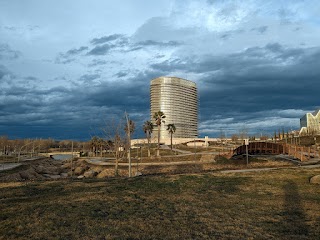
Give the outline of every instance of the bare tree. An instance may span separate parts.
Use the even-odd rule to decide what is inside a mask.
[[[248,139],[248,130],[244,124],[239,131],[239,138],[242,140],[246,139],[247,137]]]
[[[239,138],[240,137],[236,134],[234,134],[231,136],[231,140],[234,142],[237,142]]]
[[[116,176],[120,173],[118,172],[119,168],[119,160],[123,158],[125,153],[124,149],[126,136],[125,138],[124,126],[123,121],[119,120],[112,119],[108,121],[105,121],[105,127],[101,128],[105,139],[106,146],[113,155],[115,159],[115,174]]]
[[[221,127],[220,129],[220,141],[223,142],[226,137],[225,133]]]
[[[7,148],[6,150],[8,142],[8,137],[6,136],[0,136],[0,153],[1,151],[3,155],[6,155],[7,153]]]

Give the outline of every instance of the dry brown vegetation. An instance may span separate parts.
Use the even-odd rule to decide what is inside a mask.
[[[96,179],[77,181],[68,180],[7,183],[0,183],[0,199],[1,203],[0,226],[0,239],[184,239],[319,239],[320,233],[320,185],[313,185],[309,183],[309,178],[320,173],[320,169],[306,169],[277,170],[265,172],[229,174],[216,173],[212,174],[172,175],[141,177],[129,179],[123,178],[103,180]]]

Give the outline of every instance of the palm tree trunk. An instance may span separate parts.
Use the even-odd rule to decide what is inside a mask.
[[[149,158],[151,154],[150,153],[150,136],[148,132],[147,134],[148,148],[148,156]]]
[[[158,142],[157,155],[158,157],[160,154],[160,125],[158,125]]]
[[[171,134],[171,151],[172,149],[172,132]]]

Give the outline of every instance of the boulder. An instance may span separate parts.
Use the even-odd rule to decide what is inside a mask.
[[[46,173],[45,167],[43,165],[39,165],[35,167],[35,170],[36,172],[41,174],[42,173]]]
[[[320,175],[317,175],[310,178],[310,183],[313,184],[320,184]]]
[[[68,173],[62,173],[60,174],[61,178],[67,178],[68,177]]]
[[[63,164],[62,167],[63,168],[67,169],[71,169],[71,163],[69,162],[67,162]]]
[[[20,177],[25,180],[43,179],[45,178],[45,177],[39,174],[32,168],[31,168],[29,169],[28,169],[24,171],[20,172]]]
[[[34,168],[37,173],[41,174],[58,175],[61,173],[61,169],[59,167],[53,166],[47,166],[39,165]]]
[[[106,169],[102,171],[95,177],[100,178],[104,178],[112,176],[114,176],[114,169]]]
[[[74,169],[74,174],[77,175],[82,175],[86,170],[87,169],[81,166],[79,166]]]
[[[96,176],[97,174],[97,172],[92,170],[88,170],[90,171],[87,171],[82,175],[86,178],[92,178]]]
[[[43,174],[43,176],[47,177],[45,178],[54,179],[59,179],[62,177],[59,175],[53,175],[47,174]]]

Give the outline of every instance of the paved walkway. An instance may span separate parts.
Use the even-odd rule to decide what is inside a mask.
[[[22,163],[21,162],[38,160],[41,159],[45,158],[42,156],[38,157],[40,156],[36,156],[34,157],[24,158],[20,159],[20,163],[19,161],[18,163],[0,163],[0,171],[8,170],[13,169],[17,167],[22,165]]]
[[[215,160],[211,160],[201,161],[201,163],[198,159],[197,161],[186,161],[168,162],[152,162],[138,163],[139,166],[157,166],[159,165],[164,166],[169,165],[167,166],[174,165],[179,165],[196,164],[211,163],[215,162]],[[85,161],[88,163],[101,166],[114,166],[115,164],[115,162],[107,162],[96,159],[86,159]],[[128,163],[118,163],[119,166],[127,166],[130,164]],[[131,164],[134,165],[138,164],[135,162]]]
[[[0,171],[9,170],[17,167],[23,165],[20,163],[1,163],[0,166]]]
[[[288,167],[284,167],[266,168],[261,168],[249,169],[231,170],[223,170],[219,172],[223,173],[240,173],[251,172],[268,171],[272,170],[287,169],[307,168],[320,168],[320,164],[317,164],[313,165],[306,165],[302,166]]]

